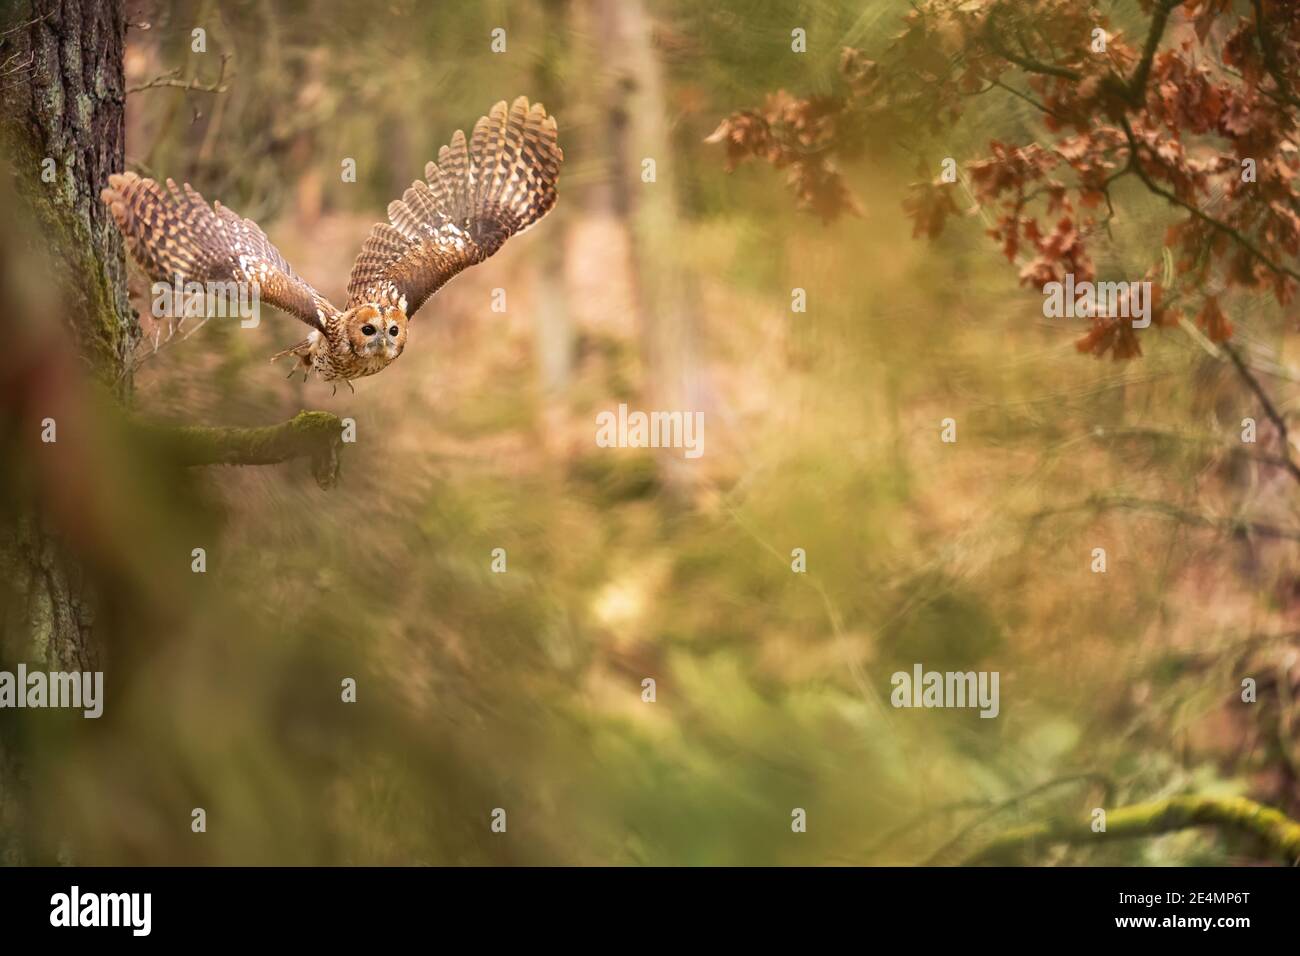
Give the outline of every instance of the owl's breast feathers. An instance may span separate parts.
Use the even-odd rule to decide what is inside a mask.
[[[376,374],[396,359],[382,354],[368,355],[357,354],[348,338],[346,323],[349,313],[331,315],[325,320],[325,333],[313,332],[308,338],[311,368],[325,381],[350,380]]]

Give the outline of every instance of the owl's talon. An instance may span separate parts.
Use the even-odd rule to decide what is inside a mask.
[[[337,395],[337,385],[333,385],[332,388],[332,397]]]
[[[345,379],[345,383],[346,382],[352,394],[355,394],[355,389],[350,379]]]

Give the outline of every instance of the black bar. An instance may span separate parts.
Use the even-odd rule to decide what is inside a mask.
[[[1271,939],[1293,931],[1300,884],[1294,869],[1260,867],[1225,869],[1173,868],[720,869],[256,868],[40,868],[0,870],[0,917],[6,942],[30,938],[97,943],[101,940],[222,943],[285,938],[300,944],[424,937],[433,945],[474,945],[517,936],[534,944],[598,934],[632,945],[707,937],[771,941],[777,933],[810,942],[838,937],[882,942],[901,933],[900,942],[1043,942],[1045,932],[1058,942],[1099,939],[1181,944],[1193,936],[1219,943]],[[149,893],[149,935],[135,936],[144,911],[120,909],[122,926],[52,926],[58,893],[69,897],[75,885],[85,914],[86,895],[110,894]],[[1134,920],[1154,920],[1152,925],[1119,925]]]

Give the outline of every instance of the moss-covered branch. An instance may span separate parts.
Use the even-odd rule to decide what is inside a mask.
[[[331,487],[338,478],[343,422],[332,413],[303,410],[289,421],[276,425],[250,428],[236,427],[168,426],[153,424],[138,424],[142,438],[184,465],[197,466],[218,464],[239,465],[274,464],[301,457],[310,458],[317,483],[323,488]]]
[[[1199,826],[1217,826],[1253,834],[1279,859],[1289,864],[1300,863],[1300,825],[1277,810],[1244,798],[1219,798],[1200,796],[1182,796],[1107,811],[1105,832],[1093,832],[1090,819],[1050,820],[1006,831],[964,860],[966,864],[1008,862],[1018,851],[1041,844],[1062,843],[1077,845],[1149,836]]]

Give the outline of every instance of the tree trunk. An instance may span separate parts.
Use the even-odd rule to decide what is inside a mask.
[[[57,414],[75,407],[62,391],[79,378],[78,362],[110,392],[122,397],[131,388],[127,361],[138,330],[128,301],[122,241],[98,195],[110,172],[121,170],[124,157],[124,46],[126,22],[122,0],[21,0],[10,5],[0,24],[0,136],[7,172],[2,206],[5,218],[32,248],[17,251],[13,235],[3,237],[8,273],[0,299],[7,345],[0,367],[5,403],[1,456],[22,466],[20,475],[6,475],[0,488],[5,496],[0,535],[0,571],[5,579],[0,636],[0,663],[7,669],[20,660],[44,669],[96,669],[102,657],[95,633],[95,597],[55,522],[38,506],[51,465],[39,462],[42,422],[52,417],[56,428],[76,427]],[[0,864],[22,861],[22,776],[10,722],[0,718]],[[34,274],[13,266],[13,256],[26,252],[26,262],[40,269],[37,292],[21,285]],[[33,297],[48,304],[43,310],[32,305]],[[58,343],[72,346],[60,357]]]
[[[109,173],[123,169],[125,97],[123,59],[126,26],[122,0],[28,0],[9,15],[3,47],[4,61],[12,64],[0,90],[0,118],[20,197],[38,222],[52,261],[59,265],[66,320],[82,355],[103,380],[124,391],[130,384],[119,378],[137,332],[127,296],[122,240],[99,196]]]
[[[651,409],[670,411],[701,411],[702,377],[693,348],[695,318],[692,307],[692,275],[681,249],[682,223],[679,213],[672,145],[666,118],[669,114],[663,71],[653,44],[651,19],[642,0],[593,0],[598,31],[609,61],[617,65],[606,90],[606,120],[614,173],[609,183],[614,210],[627,221],[631,238],[641,342],[646,361],[646,381],[642,396]],[[685,495],[691,493],[697,473],[676,449],[660,449],[656,460],[665,487]],[[644,164],[654,162],[653,179]]]
[[[571,383],[573,360],[574,336],[565,289],[566,253],[569,216],[567,206],[563,204],[550,214],[556,238],[541,245],[535,316],[535,342],[542,396],[547,423],[562,417],[563,400]],[[534,71],[535,99],[542,101],[553,115],[564,116],[566,103],[555,71],[556,63],[568,61],[567,40],[569,33],[569,0],[543,0],[541,14],[544,48]],[[554,443],[555,429],[547,427],[548,441]]]

